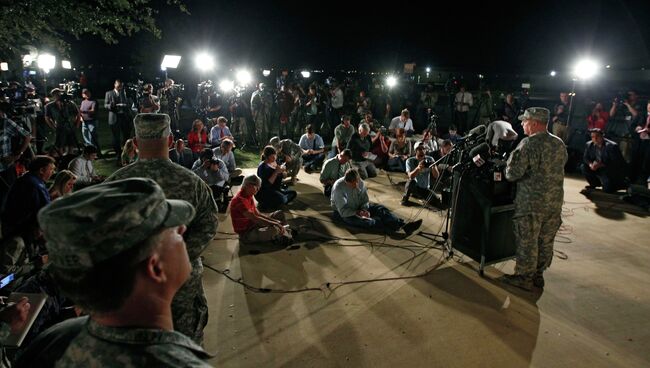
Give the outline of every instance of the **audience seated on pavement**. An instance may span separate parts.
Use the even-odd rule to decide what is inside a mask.
[[[344,149],[343,151],[325,162],[322,168],[320,176],[320,181],[324,187],[324,195],[329,198],[331,195],[331,190],[334,183],[340,178],[344,176],[348,169],[352,168],[350,160],[351,160],[351,153],[349,149]]]
[[[403,128],[397,128],[395,131],[396,139],[392,141],[388,152],[389,156],[387,166],[389,171],[401,172],[405,172],[406,168],[406,160],[412,156],[412,149],[411,142],[407,138]]]
[[[422,223],[422,219],[407,223],[402,219],[394,215],[385,207],[379,204],[370,203],[366,186],[356,169],[349,169],[344,176],[336,181],[333,186],[330,200],[333,211],[333,219],[350,226],[368,229],[380,230],[388,233],[403,230],[408,236],[420,227]]]
[[[71,171],[67,170],[62,170],[57,173],[54,180],[54,183],[50,186],[49,191],[50,197],[52,201],[72,192],[75,183],[77,178]]]
[[[97,158],[97,148],[91,145],[86,145],[82,151],[82,155],[72,160],[68,165],[68,169],[77,176],[76,189],[82,188],[91,185],[104,181],[105,177],[98,174],[95,169],[93,163]]]
[[[284,164],[286,168],[287,176],[291,178],[291,184],[294,186],[298,179],[297,176],[302,165],[302,150],[298,144],[289,139],[280,140],[277,136],[270,139],[269,144],[276,149],[277,160],[280,164]]]
[[[627,165],[616,143],[608,139],[604,138],[602,130],[596,128],[590,131],[591,137],[591,141],[587,143],[584,153],[582,170],[589,185],[585,188],[587,191],[602,186],[603,190],[608,193],[613,193],[627,187],[626,172]]]
[[[324,142],[320,135],[316,134],[312,126],[307,124],[306,133],[302,135],[299,141],[299,145],[302,151],[302,158],[304,169],[307,173],[318,170],[323,162],[325,156],[324,153]]]
[[[184,140],[179,139],[174,143],[174,148],[170,149],[169,153],[169,157],[171,161],[184,167],[188,169],[192,169],[193,164],[195,160],[193,153],[190,149],[186,147]]]
[[[214,147],[218,147],[224,139],[228,139],[234,142],[234,138],[227,124],[228,120],[225,117],[221,116],[217,118],[216,123],[210,130],[210,144]]]
[[[373,162],[376,156],[370,152],[372,145],[372,141],[369,135],[369,127],[366,123],[359,125],[358,132],[353,134],[348,144],[348,148],[352,154],[352,165],[359,173],[362,179],[377,177],[377,170]]]
[[[242,170],[236,167],[236,163],[235,158],[233,151],[235,145],[233,141],[227,138],[223,139],[220,146],[213,149],[213,153],[216,158],[221,159],[225,163],[229,173],[229,184],[231,187],[234,186],[241,185],[243,179]]]
[[[261,180],[261,187],[255,195],[258,202],[258,208],[263,212],[268,212],[277,210],[283,205],[289,203],[295,199],[297,195],[296,191],[284,189],[282,185],[282,180],[287,174],[287,170],[284,164],[277,163],[277,154],[274,146],[266,146],[261,157],[262,161],[259,165],[257,171],[257,175]]]
[[[395,117],[391,120],[389,128],[388,127],[391,136],[396,137],[396,129],[400,128],[404,129],[406,136],[411,137],[414,133],[414,127],[413,122],[410,118],[410,111],[404,108],[401,112],[400,116]]]
[[[121,166],[125,166],[137,161],[138,157],[138,150],[134,143],[134,140],[131,138],[125,142],[122,152],[121,159]]]
[[[192,126],[192,130],[187,134],[188,141],[188,145],[191,150],[196,156],[205,148],[209,148],[208,136],[204,127],[203,121],[199,119],[195,119]]]

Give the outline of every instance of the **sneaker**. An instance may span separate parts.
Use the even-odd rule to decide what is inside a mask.
[[[410,235],[418,229],[421,225],[423,221],[422,219],[418,219],[418,220],[407,223],[406,224],[402,226],[402,230],[408,235]]]
[[[533,281],[529,278],[519,275],[503,275],[496,280],[506,284],[520,288],[527,291],[532,291],[533,287]]]
[[[533,276],[532,282],[534,286],[540,288],[544,288],[545,284],[545,282],[542,274],[537,274]]]

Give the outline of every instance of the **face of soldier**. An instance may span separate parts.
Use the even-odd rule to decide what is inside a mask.
[[[164,272],[166,279],[170,286],[177,290],[183,285],[190,275],[191,267],[183,235],[186,230],[186,225],[163,229],[159,245],[156,251],[159,255],[158,264],[159,272]]]

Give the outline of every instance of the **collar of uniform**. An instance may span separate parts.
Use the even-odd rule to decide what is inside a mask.
[[[150,162],[148,163],[155,162],[171,162],[171,160],[169,157],[165,158],[161,158],[155,157],[157,158],[138,158],[138,161],[136,162]]]
[[[214,356],[206,352],[201,347],[188,337],[178,332],[155,329],[134,328],[110,327],[101,325],[91,319],[87,323],[87,332],[97,338],[107,341],[121,344],[136,345],[171,344],[183,347],[192,351],[202,359],[210,358]]]

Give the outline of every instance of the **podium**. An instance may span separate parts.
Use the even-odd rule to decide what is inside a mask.
[[[452,249],[457,250],[479,263],[479,274],[482,275],[485,266],[514,258],[516,254],[516,245],[512,223],[512,218],[514,213],[513,192],[513,184],[506,181],[505,176],[500,171],[493,172],[484,170],[480,171],[470,169],[454,173],[452,192],[452,210],[451,243]]]

